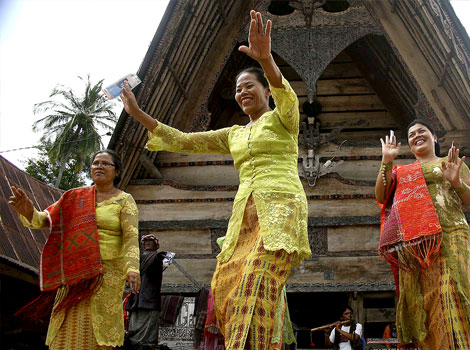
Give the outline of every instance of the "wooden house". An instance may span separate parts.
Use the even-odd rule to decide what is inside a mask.
[[[415,118],[425,119],[435,127],[444,151],[454,142],[464,153],[469,150],[470,108],[470,41],[448,0],[389,0],[373,1],[351,0],[303,0],[287,1],[265,0],[171,0],[138,73],[143,82],[135,91],[140,106],[153,117],[178,129],[189,132],[215,129],[248,122],[234,100],[234,79],[238,71],[255,63],[236,49],[247,40],[250,9],[255,9],[273,21],[272,42],[273,54],[283,73],[298,94],[302,123],[299,139],[299,171],[309,202],[309,237],[313,256],[291,272],[287,287],[291,318],[300,330],[337,320],[342,305],[351,304],[368,337],[381,336],[386,323],[394,321],[395,288],[390,268],[378,255],[379,209],[374,198],[374,186],[381,159],[380,139],[392,129],[405,146],[407,124]],[[197,284],[209,285],[216,264],[217,238],[224,235],[238,183],[238,176],[230,156],[183,154],[147,151],[144,147],[148,138],[146,130],[123,111],[109,145],[122,155],[124,163],[123,177],[120,187],[131,193],[140,207],[140,233],[155,232],[160,239],[162,249],[175,252],[180,269],[172,265],[164,274],[164,292],[195,294]],[[398,162],[409,163],[413,159],[406,145]],[[299,332],[299,346],[308,342],[308,332]]]

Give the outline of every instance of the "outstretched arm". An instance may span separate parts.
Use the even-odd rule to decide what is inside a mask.
[[[270,36],[272,24],[271,20],[267,20],[265,30],[263,23],[261,13],[251,10],[250,12],[251,20],[248,41],[250,46],[240,46],[239,50],[255,60],[260,64],[266,75],[271,85],[278,88],[283,88],[281,73],[271,54],[271,36]]]
[[[9,197],[9,203],[19,214],[24,216],[27,220],[31,222],[33,218],[34,211],[34,207],[32,202],[21,188],[17,188],[14,186],[10,186],[14,196]]]
[[[212,131],[189,133],[185,133],[159,122],[140,109],[137,103],[136,99],[127,82],[124,82],[124,87],[121,95],[126,112],[143,125],[149,132],[149,141],[146,146],[147,149],[154,151],[164,150],[174,152],[205,153],[211,153],[226,154],[230,153],[228,142],[228,138],[229,128],[220,129]]]
[[[140,109],[137,103],[135,96],[131,90],[129,85],[126,80],[124,83],[124,88],[122,89],[122,93],[121,98],[123,102],[125,111],[143,125],[147,130],[152,131],[157,127],[158,123],[155,119]]]

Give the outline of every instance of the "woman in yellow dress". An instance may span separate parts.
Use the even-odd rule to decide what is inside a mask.
[[[46,342],[52,350],[80,350],[111,349],[124,343],[124,327],[122,301],[123,291],[126,277],[134,292],[140,289],[138,229],[138,209],[132,196],[116,188],[121,170],[121,162],[119,157],[112,149],[96,152],[92,159],[91,172],[94,186],[67,191],[62,195],[61,199],[43,212],[36,210],[31,201],[21,189],[12,187],[13,195],[9,202],[17,211],[24,225],[33,229],[45,229],[52,226],[51,233],[41,255],[40,284],[43,295],[49,293],[53,298],[54,303],[50,320]],[[61,248],[49,254],[58,241]],[[86,236],[79,234],[87,230],[88,223],[91,228]],[[52,279],[60,273],[60,278],[56,281]],[[64,235],[56,241],[54,236]],[[58,260],[54,260],[58,256],[62,257]],[[56,214],[58,207],[60,214]],[[94,255],[93,260],[88,260]]]
[[[282,344],[271,344],[275,323],[275,314],[282,291],[292,267],[311,255],[307,233],[308,208],[305,193],[299,179],[297,165],[298,153],[299,111],[297,97],[289,84],[282,76],[271,54],[271,21],[267,21],[265,29],[259,12],[251,11],[251,21],[249,33],[249,46],[242,46],[238,49],[258,62],[265,72],[252,68],[242,72],[237,76],[235,99],[241,108],[250,118],[250,122],[244,126],[237,125],[213,131],[194,133],[184,133],[157,121],[140,109],[128,85],[124,87],[122,97],[126,111],[149,130],[149,140],[146,147],[154,151],[164,150],[178,152],[231,154],[236,168],[239,172],[240,183],[234,204],[225,239],[211,285],[219,328],[223,334],[227,349],[278,349]],[[273,111],[269,106],[269,95],[273,95],[276,107]]]
[[[431,126],[424,121],[415,120],[407,127],[408,144],[417,161],[417,166],[424,177],[424,185],[430,197],[430,205],[438,217],[440,248],[435,253],[435,261],[424,267],[412,268],[409,263],[414,261],[414,257],[410,256],[410,251],[415,252],[415,244],[404,250],[398,247],[400,263],[408,264],[398,271],[398,288],[399,294],[396,325],[400,341],[404,343],[416,342],[422,350],[447,350],[470,349],[470,229],[462,209],[462,205],[470,205],[470,171],[463,162],[465,157],[459,160],[459,150],[454,147],[450,148],[447,157],[440,158],[437,138]],[[376,197],[379,203],[387,202],[389,198],[399,196],[400,183],[406,184],[413,181],[419,174],[406,177],[399,177],[400,167],[405,168],[410,166],[393,166],[393,162],[400,150],[400,143],[387,137],[382,142],[382,165],[376,184]],[[403,191],[402,204],[410,199],[411,211],[423,216],[425,208],[415,204],[425,196],[417,189],[416,191]],[[422,248],[434,240],[428,238],[419,244]],[[395,193],[389,189],[393,181],[398,183]],[[405,220],[408,213],[399,213]],[[382,236],[387,228],[382,224]],[[402,227],[402,235],[408,232]]]

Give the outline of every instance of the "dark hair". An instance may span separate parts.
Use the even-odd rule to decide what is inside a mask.
[[[351,306],[347,305],[346,305],[343,312],[346,310],[350,310],[353,315],[354,312]]]
[[[241,75],[245,73],[251,73],[255,75],[257,80],[265,87],[269,87],[269,84],[265,76],[264,77],[264,72],[261,68],[255,67],[249,67],[244,69],[238,73],[235,79],[235,83]]]
[[[93,162],[96,156],[100,154],[105,153],[109,154],[112,158],[117,175],[113,180],[113,184],[116,185],[120,182],[121,178],[122,162],[119,154],[113,150],[109,149],[103,149],[105,150],[100,150],[96,152],[92,155],[91,162]]]
[[[408,139],[408,135],[409,129],[413,126],[417,124],[420,124],[424,126],[430,131],[432,135],[436,135],[437,136],[434,130],[434,129],[429,122],[419,119],[415,119],[408,125],[406,129],[407,131],[407,142],[409,145]],[[435,152],[436,156],[440,156],[440,145],[438,139],[436,143],[435,141]]]

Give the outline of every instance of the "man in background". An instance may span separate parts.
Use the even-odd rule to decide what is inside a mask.
[[[158,238],[153,234],[143,235],[141,241],[143,250],[140,260],[140,267],[141,285],[139,294],[132,294],[127,304],[126,309],[130,314],[128,332],[128,340],[132,349],[141,350],[146,350],[155,349],[158,345],[158,339],[159,323],[161,307],[160,294],[162,281],[163,261],[167,252],[158,252],[159,246]]]
[[[341,316],[339,321],[336,323],[336,327],[331,330],[327,330],[325,336],[325,341],[327,346],[333,346],[335,350],[351,350],[362,349],[362,344],[361,340],[362,332],[362,326],[360,323],[356,323],[352,321],[353,314],[353,310],[350,306],[346,306]]]

